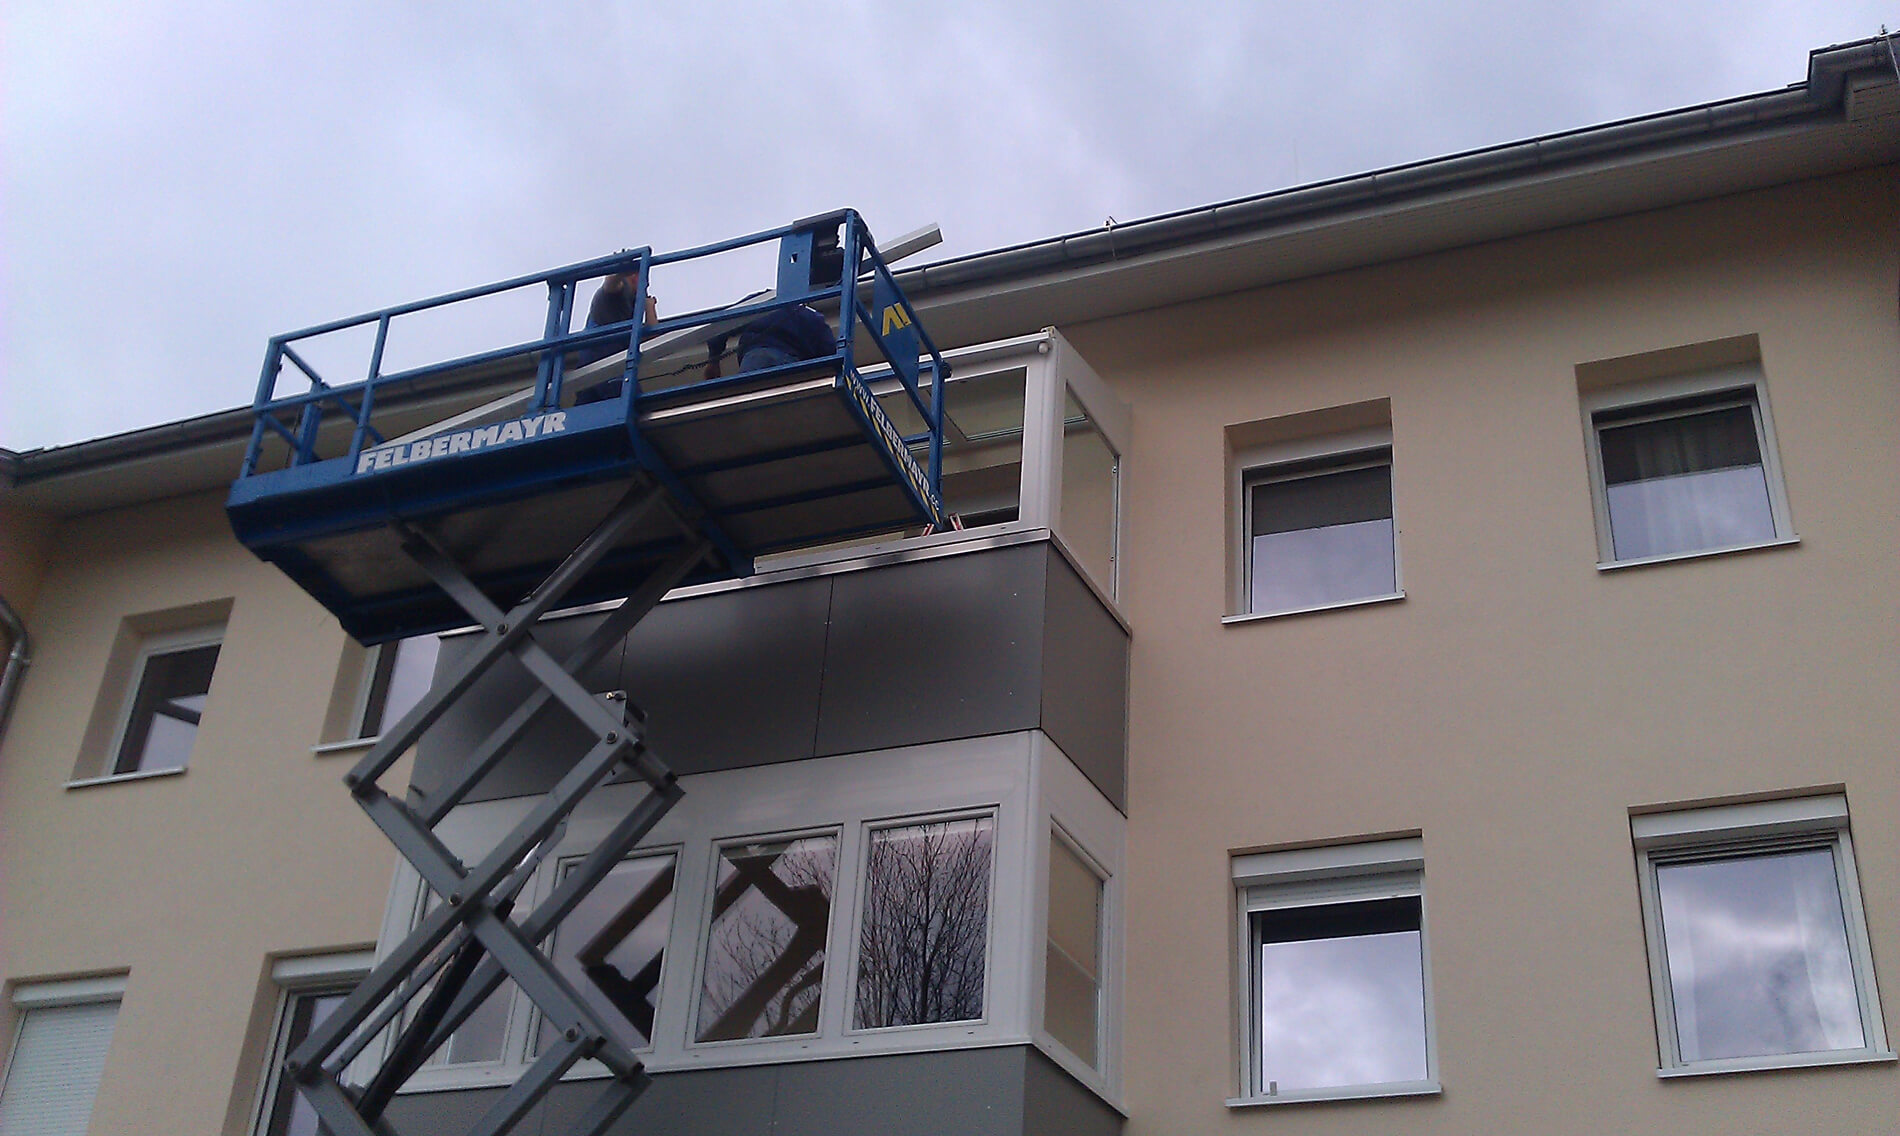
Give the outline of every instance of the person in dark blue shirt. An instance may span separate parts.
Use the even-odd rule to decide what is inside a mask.
[[[742,372],[762,369],[833,354],[837,349],[836,337],[825,317],[807,305],[797,304],[775,310],[741,327],[738,333],[738,370]],[[706,379],[719,378],[728,336],[720,335],[709,341]]]

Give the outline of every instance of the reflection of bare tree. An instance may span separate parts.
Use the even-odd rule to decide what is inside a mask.
[[[835,876],[837,837],[824,836],[722,849],[701,997],[699,1038],[700,1042],[815,1032],[823,973],[825,940]]]
[[[869,850],[857,980],[855,1026],[865,1028],[979,1019],[983,1010],[993,820],[982,817],[880,830],[872,835]]]

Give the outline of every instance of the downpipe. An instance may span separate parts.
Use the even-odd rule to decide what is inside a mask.
[[[30,641],[24,622],[4,597],[0,595],[0,626],[4,628],[12,644],[6,660],[4,671],[0,676],[0,740],[3,740],[19,684],[31,662]]]

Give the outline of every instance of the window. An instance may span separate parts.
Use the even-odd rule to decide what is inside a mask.
[[[1246,1030],[1238,1105],[1352,1097],[1409,1095],[1437,1092],[1425,935],[1421,841],[1410,838],[1237,857],[1232,864],[1239,898],[1239,929]]]
[[[1243,513],[1246,611],[1255,614],[1273,614],[1316,609],[1397,596],[1398,588],[1389,433],[1381,446],[1331,453],[1247,469],[1243,476]]]
[[[984,815],[875,829],[869,834],[860,927],[853,1027],[858,1030],[976,1020],[983,1018],[994,838],[994,817]]]
[[[1584,403],[1591,433],[1590,457],[1602,563],[1624,563],[1758,546],[1792,538],[1758,366],[1738,365],[1671,379],[1618,386],[1586,394]]]
[[[699,1008],[697,1041],[704,1042],[816,1033],[837,864],[838,838],[834,833],[815,836],[729,846],[719,849]]]
[[[398,722],[428,691],[432,685],[440,646],[439,636],[427,635],[383,644],[373,649],[356,735],[361,738],[374,738]]]
[[[687,776],[685,797],[554,930],[549,955],[579,993],[624,1034],[654,1072],[1031,1042],[1105,1097],[1118,1085],[1120,978],[1115,876],[1123,859],[1122,816],[1049,740],[1033,731]],[[454,1035],[442,1055],[411,1078],[406,1092],[506,1084],[547,1046],[546,1026],[527,997],[508,983]],[[594,790],[521,894],[517,916],[540,904],[645,794],[642,784],[608,784]],[[467,803],[444,819],[436,832],[458,857],[479,857],[535,807],[538,797]],[[408,866],[400,867],[382,928],[389,945],[415,926],[429,890]],[[1054,880],[1045,880],[1037,834],[1056,827]],[[604,1076],[604,1066],[583,1060],[569,1076]]]
[[[1633,816],[1633,822],[1663,1075],[1893,1058],[1885,1046],[1849,833],[1845,797],[1831,795]]]
[[[12,991],[12,1001],[20,1014],[0,1091],[0,1133],[77,1134],[86,1132],[124,989],[123,977],[21,984]]]
[[[1058,830],[1051,833],[1049,862],[1048,927],[1045,954],[1045,996],[1043,1028],[1091,1068],[1098,1065],[1102,978],[1102,919],[1104,888],[1102,877]]]
[[[113,776],[184,769],[196,738],[218,658],[222,626],[148,637],[142,645],[135,666],[135,678],[109,772]]]
[[[650,1046],[667,942],[671,926],[677,857],[671,854],[632,856],[614,867],[602,882],[586,895],[556,930],[552,955],[556,967],[608,1021],[631,1027],[639,1048]],[[535,1052],[539,1052],[555,1040],[553,1027],[543,1021]],[[563,860],[559,870],[563,878],[581,862],[581,856]]]
[[[344,1000],[371,965],[371,952],[355,952],[339,955],[294,957],[279,960],[272,968],[272,979],[282,992],[267,1058],[254,1131],[260,1136],[317,1136],[322,1131],[315,1111],[293,1081],[281,1075],[284,1060]]]

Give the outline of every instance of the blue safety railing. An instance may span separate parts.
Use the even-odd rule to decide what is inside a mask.
[[[310,327],[271,339],[254,400],[255,423],[239,480],[261,472],[267,443],[274,438],[285,444],[290,469],[345,456],[352,471],[364,450],[388,441],[375,424],[379,402],[392,391],[434,377],[517,360],[533,364],[535,377],[529,413],[560,408],[572,357],[589,349],[627,350],[618,396],[623,417],[639,448],[638,423],[642,402],[658,397],[672,404],[784,374],[833,366],[861,423],[893,449],[893,471],[914,482],[937,520],[945,519],[941,503],[943,385],[949,370],[855,210],[845,210],[721,242],[664,254],[641,248]],[[773,242],[781,243],[780,291],[771,298],[700,310],[646,324],[639,319],[571,331],[579,286],[588,279],[639,271],[633,312],[644,313],[653,269]],[[834,354],[643,392],[638,377],[643,347],[659,336],[699,326],[734,332],[745,323],[800,303],[827,309],[837,304]],[[392,324],[403,317],[537,285],[547,288],[546,320],[538,338],[388,373],[382,369]],[[297,346],[313,339],[372,325],[375,330],[366,376],[346,382],[325,378]],[[901,435],[860,374],[857,340],[861,330],[882,358],[866,363],[887,363],[925,426],[923,433]],[[841,263],[837,280],[822,286],[787,287],[786,259],[829,246],[815,236],[836,232]],[[317,445],[324,425],[340,418],[350,422],[348,451],[320,453]],[[309,389],[283,396],[276,393],[287,364],[303,375]],[[915,470],[914,448],[928,451],[925,469]]]

